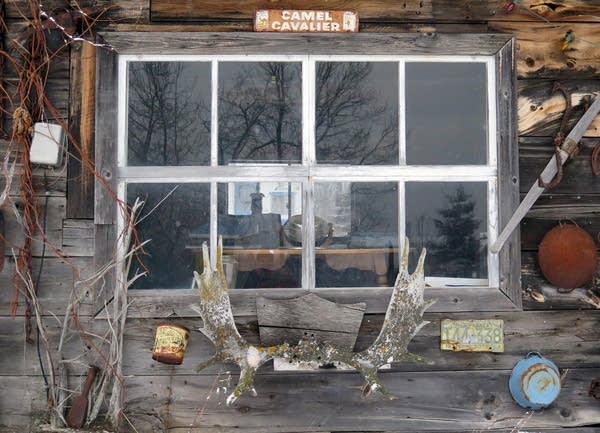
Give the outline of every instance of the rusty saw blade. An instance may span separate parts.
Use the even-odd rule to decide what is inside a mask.
[[[494,243],[490,246],[490,251],[495,254],[499,252],[504,244],[539,197],[546,189],[540,186],[539,187],[537,177],[536,180]],[[600,97],[597,97],[595,101],[589,108],[564,140],[560,148],[560,163],[562,166],[573,153],[586,130],[600,111]],[[548,183],[554,178],[558,171],[557,164],[557,154],[555,154],[547,164],[540,175],[544,183]]]

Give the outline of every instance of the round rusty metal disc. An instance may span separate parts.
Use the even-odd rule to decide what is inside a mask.
[[[551,229],[544,237],[539,246],[539,264],[543,275],[548,281],[559,288],[572,289],[580,286],[593,278],[596,270],[598,257],[595,242],[588,232],[573,224],[562,224]]]

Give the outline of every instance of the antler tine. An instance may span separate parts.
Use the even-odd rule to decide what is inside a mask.
[[[224,273],[223,268],[222,255],[223,251],[223,247],[222,236],[219,236],[218,239],[217,250],[216,259],[216,263],[215,270],[220,273],[218,274],[222,274]]]
[[[424,274],[424,265],[426,254],[426,248],[423,247],[420,254],[417,265],[413,274],[418,276]]]
[[[203,266],[204,270],[203,272],[208,274],[210,271],[211,266],[208,246],[206,242],[203,242],[202,246],[203,260]]]
[[[408,238],[405,238],[402,253],[401,267],[400,272],[404,272],[408,273],[409,252],[410,248],[410,243]]]

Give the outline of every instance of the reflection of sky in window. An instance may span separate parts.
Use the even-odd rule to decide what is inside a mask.
[[[407,164],[485,164],[487,160],[487,92],[486,65],[482,63],[421,63],[407,62],[406,67],[406,104]]]

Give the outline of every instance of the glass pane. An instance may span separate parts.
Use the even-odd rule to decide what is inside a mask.
[[[219,164],[227,164],[241,162],[301,162],[302,117],[302,100],[301,63],[277,62],[220,62],[219,70]]]
[[[426,276],[487,279],[487,182],[432,182],[428,183],[410,182],[406,185],[406,233],[411,242],[411,263],[415,264],[422,247],[427,247],[427,255],[425,263]]]
[[[131,206],[138,197],[146,202],[138,219],[142,221],[137,226],[141,241],[151,240],[144,248],[146,254],[140,254],[139,260],[133,262],[130,276],[147,269],[149,274],[136,282],[133,288],[140,289],[171,288],[192,288],[193,269],[202,269],[196,264],[201,242],[209,238],[201,236],[202,227],[208,226],[209,216],[210,188],[208,184],[128,184],[127,189],[127,201]]]
[[[316,150],[317,162],[325,163],[367,165],[398,164],[398,64],[389,62],[318,62],[316,74],[316,111],[315,116]]]
[[[406,151],[408,164],[438,165],[487,164],[487,92],[486,67],[484,63],[444,63],[406,63]]]
[[[394,283],[398,268],[398,186],[396,182],[378,183],[323,182],[315,184],[316,283],[317,287],[359,287],[390,286]]]
[[[145,165],[163,166],[184,165],[207,165],[210,161],[210,104],[211,86],[210,63],[202,62],[130,62],[128,74],[128,123],[127,127],[128,153],[128,165],[136,166]]]
[[[280,181],[282,182],[255,182],[218,184],[218,233],[223,237],[225,266],[229,266],[231,274],[231,288],[272,288],[281,287],[294,288],[301,287],[301,253],[302,239],[300,230],[287,232],[287,242],[283,232],[293,227],[292,222],[297,221],[302,211],[302,192],[300,183]]]

